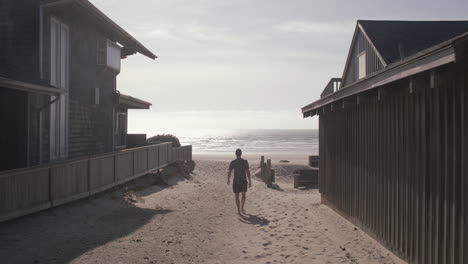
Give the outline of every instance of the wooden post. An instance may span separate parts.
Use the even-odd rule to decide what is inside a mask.
[[[268,159],[267,161],[265,173],[265,176],[267,187],[272,188],[271,173],[271,159]]]
[[[261,162],[260,167],[261,165],[261,171],[260,176],[263,182],[264,181],[265,183],[265,177],[266,165],[264,160],[264,156],[261,157]]]

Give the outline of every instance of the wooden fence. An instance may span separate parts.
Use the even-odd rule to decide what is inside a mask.
[[[268,188],[272,188],[273,187],[272,183],[275,182],[275,173],[273,169],[272,168],[271,160],[269,159],[265,162],[264,156],[261,156],[260,169],[261,169],[260,174],[260,178],[264,181]]]
[[[171,148],[171,142],[114,152],[85,158],[48,164],[46,165],[0,172],[0,222],[12,219],[86,197],[139,177],[150,172],[164,167],[178,160],[192,160],[192,146],[185,146],[178,148]]]

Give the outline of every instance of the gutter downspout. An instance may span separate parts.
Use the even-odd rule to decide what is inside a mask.
[[[44,9],[49,7],[56,6],[63,4],[74,2],[74,0],[63,0],[55,2],[46,4],[44,4],[40,5],[39,9],[39,23],[40,27],[39,32],[39,65],[40,79],[44,79],[43,68],[43,35],[44,27],[43,23]]]
[[[38,158],[39,164],[42,164],[42,122],[42,116],[43,110],[44,110],[54,103],[60,99],[60,96],[55,96],[57,97],[39,108],[38,111],[39,117],[38,126],[39,130],[38,137],[38,153],[39,157]]]

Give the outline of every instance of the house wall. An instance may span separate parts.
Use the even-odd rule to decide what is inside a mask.
[[[41,83],[39,75],[38,52],[39,48],[38,44],[39,28],[37,21],[39,15],[37,1],[29,0],[17,0],[13,1],[0,1],[0,75],[7,76],[13,79],[37,83]]]
[[[75,157],[113,151],[113,119],[114,106],[113,95],[116,89],[115,85],[117,73],[97,66],[97,44],[99,38],[106,37],[96,25],[93,20],[82,13],[81,7],[62,7],[52,8],[47,12],[45,24],[49,25],[51,16],[57,18],[69,27],[70,51],[69,58],[70,62],[69,79],[69,157]],[[95,88],[100,88],[100,103],[95,105]],[[49,47],[49,30],[50,26],[46,26],[45,35],[46,43],[45,47]],[[45,56],[45,69],[49,69],[49,56]]]
[[[68,125],[69,133],[68,149],[70,158],[104,152],[113,151],[114,102],[113,101],[117,73],[98,67],[96,62],[97,38],[106,36],[112,40],[112,36],[107,36],[104,30],[98,27],[94,20],[86,15],[82,8],[73,4],[68,4],[46,8],[43,17],[43,58],[42,62],[43,76],[41,80],[39,51],[40,47],[40,12],[38,0],[16,0],[14,1],[0,1],[0,76],[22,81],[46,85],[50,85],[50,17],[54,16],[69,26],[69,106],[68,113],[69,121]],[[34,165],[40,161],[49,162],[49,121],[50,109],[46,105],[51,100],[51,96],[30,93],[26,95],[28,103],[29,123],[27,165]],[[100,88],[100,105],[95,104],[95,87]],[[42,109],[42,124],[39,124],[39,109]],[[40,153],[39,144],[43,145]]]
[[[352,47],[350,51],[350,55],[346,72],[344,73],[342,87],[344,87],[358,81],[358,71],[359,67],[358,62],[358,57],[362,52],[366,51],[366,76],[383,68],[384,67],[371,45],[359,28]]]
[[[383,87],[389,94],[378,101],[373,93],[368,94],[370,100],[364,103],[351,105],[343,109],[321,112],[319,120],[320,134],[320,171],[319,175],[320,189],[323,201],[361,227],[411,263],[468,263],[468,196],[465,191],[468,187],[468,140],[466,136],[468,129],[468,63],[461,62],[438,68],[439,78],[434,78],[434,89],[430,84],[430,74],[426,72],[414,77],[413,82],[414,93],[409,93],[409,79],[393,83]]]
[[[16,0],[14,1],[0,1],[0,76],[31,83],[47,85],[49,81],[40,79],[39,68],[39,10],[38,1],[32,0]],[[26,126],[24,127],[27,137],[22,139],[17,145],[28,144],[24,155],[18,156],[18,160],[11,164],[16,164],[12,167],[24,166],[28,166],[39,162],[39,109],[50,100],[49,96],[36,94],[19,92],[22,96],[21,102],[27,102],[26,115],[21,112],[15,112],[14,108],[1,112],[2,117],[4,115],[19,118],[25,118]],[[19,93],[5,88],[6,89],[1,95],[9,102],[15,102],[17,97],[11,95]],[[46,132],[41,142],[46,146],[43,150],[43,157],[48,158],[48,136]],[[2,147],[1,154],[6,155],[11,152]],[[44,115],[46,122],[48,119],[48,115]],[[12,137],[9,141],[13,141]]]

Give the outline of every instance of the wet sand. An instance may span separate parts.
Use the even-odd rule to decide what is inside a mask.
[[[259,180],[253,180],[253,186],[247,193],[246,214],[242,216],[237,215],[231,187],[226,184],[227,162],[222,160],[196,160],[197,166],[191,179],[172,179],[168,187],[163,184],[155,185],[146,179],[141,179],[138,188],[123,189],[33,215],[0,225],[0,254],[3,263],[170,263],[178,264],[193,263],[394,263],[405,263],[362,231],[327,207],[320,204],[320,195],[316,189],[297,190],[292,188],[292,181],[287,174],[289,164],[280,165],[285,173],[277,177],[278,189],[268,189]],[[251,167],[255,171],[257,163],[252,160]]]

